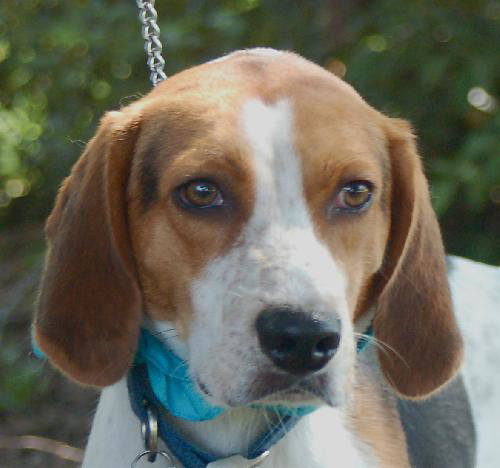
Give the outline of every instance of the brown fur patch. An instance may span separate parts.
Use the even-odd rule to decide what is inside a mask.
[[[141,314],[141,296],[135,280],[135,268],[128,237],[127,216],[124,199],[135,138],[139,128],[130,120],[125,128],[121,128],[115,115],[109,114],[104,120],[98,132],[60,189],[54,209],[47,223],[49,247],[34,325],[35,339],[39,346],[62,371],[81,383],[100,386],[108,385],[118,380],[130,367],[135,351]]]
[[[191,102],[179,95],[171,100],[167,99],[160,105],[160,109],[149,109],[147,122],[138,144],[138,159],[132,171],[133,177],[129,194],[133,245],[145,299],[154,318],[175,320],[181,330],[187,331],[190,317],[190,287],[195,277],[206,263],[230,248],[237,239],[245,222],[250,215],[254,199],[253,176],[248,160],[247,149],[239,137],[237,110],[207,107],[204,102]],[[188,181],[209,179],[221,189],[225,205],[215,210],[190,210],[179,203],[176,190]],[[158,177],[158,193],[156,203],[144,212],[134,194],[140,190],[141,159],[149,146],[151,139],[155,140]]]
[[[397,401],[393,394],[385,389],[384,383],[376,371],[364,362],[358,365],[356,383],[353,390],[353,397],[349,413],[352,427],[362,442],[368,445],[373,452],[379,465],[385,468],[410,468],[410,464],[405,436],[397,408]]]
[[[431,205],[427,183],[409,126],[404,121],[389,121],[386,128],[392,170],[391,229],[383,267],[377,274],[372,292],[379,295],[374,325],[375,335],[388,349],[379,355],[382,368],[387,379],[401,395],[414,398],[425,396],[438,389],[452,378],[458,369],[462,358],[462,340],[453,313],[447,275],[443,245],[436,217]]]

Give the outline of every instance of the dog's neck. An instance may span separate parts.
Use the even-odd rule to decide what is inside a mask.
[[[297,468],[304,465],[313,468],[331,466],[334,460],[343,462],[339,466],[360,467],[375,467],[370,449],[356,437],[350,428],[350,410],[347,405],[341,408],[323,407],[301,419],[293,430],[271,448],[269,456],[261,467],[278,467]],[[83,468],[116,468],[130,465],[131,461],[145,449],[140,430],[140,421],[132,411],[126,382],[124,378],[116,384],[103,390],[87,447]],[[164,416],[173,429],[188,442],[200,449],[222,458],[237,454],[243,455],[247,453],[248,447],[265,432],[274,421],[266,409],[240,408],[228,410],[212,420],[200,422],[193,422],[177,418],[165,412]],[[167,333],[169,324],[157,322],[153,329],[161,339],[182,356],[183,350],[180,342]],[[150,466],[164,466],[163,461],[159,459]]]
[[[164,416],[178,433],[193,445],[218,457],[224,457],[234,454],[244,455],[255,440],[267,430],[269,424],[273,422],[273,418],[265,409],[239,408],[226,411],[218,417],[208,421],[195,422],[177,418],[165,412]]]
[[[298,468],[304,466],[311,468],[322,468],[332,465],[334,460],[345,462],[342,466],[361,468],[378,466],[371,461],[371,451],[352,434],[348,427],[345,416],[340,410],[324,407],[302,418],[293,430],[271,448],[269,456],[261,466],[265,468],[272,467]],[[116,384],[103,390],[85,453],[83,468],[120,468],[130,465],[133,459],[144,450],[139,420],[132,411],[125,378]],[[268,419],[264,410],[236,409],[225,413],[219,417],[207,422],[189,422],[172,419],[171,423],[189,442],[222,458],[237,453],[244,453],[249,443],[253,442],[267,427]],[[153,468],[166,466],[164,460],[158,457],[157,461],[149,466]]]

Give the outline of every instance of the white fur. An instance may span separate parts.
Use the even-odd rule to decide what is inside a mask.
[[[226,60],[233,57],[237,54],[252,53],[250,54],[263,56],[274,57],[283,54],[283,52],[272,48],[266,47],[254,47],[256,48],[251,48],[243,50],[230,53],[212,60],[207,63],[218,63]]]
[[[102,391],[86,449],[82,468],[110,468],[129,467],[134,458],[144,450],[140,429],[140,422],[133,413],[130,405],[126,383],[124,379],[114,385],[106,388]],[[160,467],[165,465],[155,463],[152,467]]]
[[[461,258],[453,257],[451,261],[450,283],[456,314],[465,342],[464,380],[469,393],[477,432],[478,445],[477,468],[494,468],[500,465],[499,429],[500,425],[500,268],[482,264]]]

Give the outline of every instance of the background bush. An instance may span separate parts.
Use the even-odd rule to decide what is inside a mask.
[[[350,0],[285,2],[276,0],[157,0],[168,74],[238,48],[264,45],[294,50],[327,67],[353,84],[370,103],[389,114],[410,119],[416,128],[432,186],[434,204],[441,218],[448,251],[497,264],[500,259],[500,159],[499,154],[500,116],[498,98],[500,94],[500,2],[489,0],[436,2],[429,0]],[[43,220],[49,211],[57,187],[95,130],[99,118],[105,110],[116,108],[149,90],[135,0],[10,0],[0,2],[0,226],[9,227]]]

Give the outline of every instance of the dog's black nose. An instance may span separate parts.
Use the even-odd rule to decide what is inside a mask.
[[[303,312],[284,307],[277,307],[263,310],[256,320],[256,328],[260,345],[264,353],[280,368],[294,375],[303,375],[319,370],[325,366],[335,353],[340,341],[339,327],[337,324],[318,320]]]

